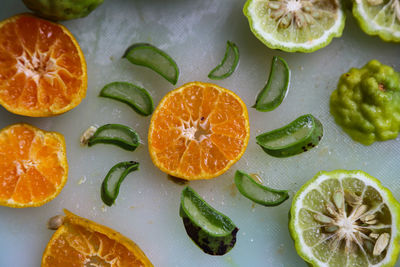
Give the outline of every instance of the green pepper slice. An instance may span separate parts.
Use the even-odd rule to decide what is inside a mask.
[[[107,124],[98,128],[94,134],[89,138],[88,143],[89,147],[99,143],[108,144],[112,144],[118,146],[123,149],[130,151],[134,151],[138,147],[140,142],[140,138],[138,134],[131,128],[127,126],[119,124]]]
[[[280,157],[289,157],[309,150],[317,145],[323,136],[323,127],[320,121],[310,114],[306,114],[298,118],[289,124],[281,128],[261,134],[256,137],[257,144],[261,146],[264,151],[271,156]]]
[[[256,110],[265,112],[267,111],[271,111],[278,107],[283,101],[287,94],[290,83],[290,70],[287,63],[283,58],[277,56],[273,56],[272,62],[268,80],[265,86],[258,95],[254,106]]]
[[[124,103],[128,105],[140,115],[147,116],[151,114],[154,110],[154,106],[152,98],[148,92],[143,88],[127,82],[113,82],[104,86],[100,92],[99,96],[113,99]]]
[[[115,201],[119,193],[119,189],[121,184],[127,175],[133,171],[138,170],[139,166],[139,162],[130,161],[125,162],[121,162],[113,166],[107,174],[101,185],[101,197],[103,201],[106,205],[111,206]]]
[[[128,59],[131,63],[149,68],[156,72],[167,80],[174,85],[177,83],[178,78],[179,74],[179,70],[176,63],[168,54],[156,47],[150,44],[146,43],[136,43],[127,48],[127,49],[122,57]]]
[[[180,216],[182,217],[185,229],[187,233],[197,246],[198,246],[206,253],[212,255],[224,255],[233,248],[236,242],[236,236],[238,229],[232,221],[226,215],[222,214],[213,208],[207,203],[191,188],[187,186],[183,190],[181,195],[180,212]]]
[[[225,53],[223,58],[220,64],[218,65],[213,69],[211,71],[208,75],[209,78],[215,80],[219,80],[224,79],[230,76],[235,70],[239,62],[239,50],[236,44],[230,41],[227,41],[227,44]]]
[[[279,190],[270,188],[262,185],[254,181],[254,179],[248,174],[239,170],[235,174],[235,183],[237,188],[242,195],[256,203],[260,204],[264,206],[275,206],[279,205],[289,198],[288,190]]]

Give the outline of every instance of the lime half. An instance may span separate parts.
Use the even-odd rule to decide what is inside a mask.
[[[399,252],[400,235],[398,229],[400,222],[400,205],[387,188],[383,187],[379,181],[362,171],[352,171],[339,170],[330,172],[320,172],[300,189],[294,197],[291,209],[289,227],[297,251],[302,258],[313,266],[365,267],[370,266],[394,266]]]
[[[387,41],[400,42],[400,0],[355,0],[353,6],[353,14],[358,21],[363,31],[370,35],[378,35],[382,40]]]
[[[248,0],[245,5],[243,11],[249,21],[250,27],[255,36],[270,48],[283,50],[289,52],[312,52],[329,44],[333,37],[340,37],[344,28],[345,16],[341,4],[339,0],[321,0],[317,1],[305,0]]]

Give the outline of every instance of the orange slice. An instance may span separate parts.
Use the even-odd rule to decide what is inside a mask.
[[[61,191],[67,180],[68,167],[67,163],[65,142],[64,138],[61,134],[53,132],[47,132],[27,124],[16,124],[6,127],[0,131],[0,205],[17,208],[31,207],[40,206],[56,197]]]
[[[66,215],[61,225],[54,234],[47,245],[42,258],[42,267],[60,267],[85,266],[133,267],[140,266],[142,267],[153,266],[146,256],[134,242],[115,231],[107,227],[78,216],[64,209]]]
[[[9,111],[16,114],[35,117],[42,117],[51,116],[63,113],[77,106],[85,96],[87,87],[86,63],[82,52],[77,42],[70,32],[64,26],[27,14],[21,14],[0,22],[0,104]]]
[[[198,82],[192,82],[170,92],[163,98],[152,116],[148,136],[149,152],[154,164],[163,171],[173,176],[189,180],[213,178],[227,171],[243,154],[247,146],[250,133],[247,109],[242,100],[232,92],[213,84]]]

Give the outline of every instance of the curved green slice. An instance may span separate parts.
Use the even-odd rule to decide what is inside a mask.
[[[146,116],[150,115],[154,111],[154,106],[152,98],[148,92],[143,88],[127,82],[112,82],[103,87],[101,91],[99,96],[113,99],[124,103],[128,105],[138,113],[141,115]]]
[[[208,75],[209,78],[215,80],[219,80],[224,79],[230,76],[235,70],[239,62],[239,50],[235,43],[231,42],[232,41],[227,41],[227,44],[225,53],[223,58],[220,64],[215,67]]]
[[[274,56],[272,60],[271,68],[268,80],[266,85],[258,95],[254,107],[259,111],[269,111],[273,110],[279,106],[287,95],[288,90],[290,82],[290,70],[285,60],[278,56]]]
[[[261,134],[256,137],[257,142],[267,154],[277,157],[289,157],[309,150],[317,145],[323,136],[323,127],[319,120],[310,114],[306,114],[298,118],[289,124],[281,128]]]
[[[238,170],[235,174],[235,182],[236,186],[241,194],[256,203],[266,206],[275,206],[279,205],[289,198],[288,190],[278,190],[267,187],[255,182],[253,178],[248,174]]]
[[[389,42],[400,42],[400,0],[354,0],[352,12],[358,21],[360,26],[364,32],[370,35],[377,35],[383,40]]]
[[[138,147],[140,142],[140,138],[138,134],[134,130],[127,126],[119,124],[107,124],[98,128],[94,134],[89,138],[88,143],[89,147],[99,143],[106,144],[112,144],[129,151],[134,151]]]
[[[330,172],[321,171],[304,185],[300,189],[293,198],[290,214],[289,225],[290,233],[295,243],[296,252],[311,266],[322,267],[370,267],[375,266],[386,267],[395,266],[399,254],[400,234],[399,230],[400,224],[400,204],[393,196],[389,189],[384,187],[379,180],[362,171],[335,170]]]
[[[119,193],[119,189],[121,184],[127,175],[132,172],[138,170],[139,166],[139,162],[130,161],[125,162],[121,162],[113,166],[107,174],[101,185],[101,197],[103,201],[106,205],[111,206],[115,201]]]
[[[236,242],[236,236],[238,229],[230,219],[213,208],[207,203],[191,188],[187,186],[183,190],[181,195],[180,212],[180,216],[182,217],[185,229],[190,238],[206,253],[212,255],[224,255],[233,248]]]
[[[123,58],[128,59],[131,63],[149,68],[158,73],[167,80],[174,85],[177,83],[178,78],[179,74],[179,70],[176,63],[168,54],[154,46],[150,44],[146,43],[137,43],[130,46],[124,53]]]
[[[329,44],[334,37],[340,37],[344,28],[345,16],[340,0],[321,0],[317,1],[301,0],[248,0],[244,6],[243,11],[249,22],[251,30],[256,37],[268,47],[274,49],[279,49],[289,52],[312,52]]]

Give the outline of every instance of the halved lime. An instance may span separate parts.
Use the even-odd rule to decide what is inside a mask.
[[[398,257],[400,236],[399,230],[400,222],[400,205],[389,190],[385,187],[375,178],[362,171],[353,171],[337,170],[330,172],[320,172],[300,189],[294,197],[290,213],[289,230],[295,242],[296,250],[302,258],[313,266],[365,267],[370,266],[394,266]]]
[[[344,27],[345,15],[339,0],[321,0],[317,1],[303,0],[247,0],[243,10],[249,21],[250,27],[255,36],[271,49],[280,49],[289,52],[312,52],[329,44],[333,37],[340,37]]]
[[[353,14],[358,21],[363,31],[370,35],[378,35],[382,40],[387,41],[400,42],[400,0],[355,0],[353,6]]]

